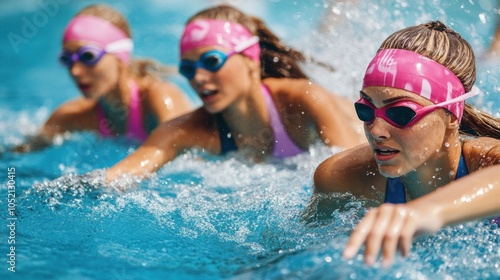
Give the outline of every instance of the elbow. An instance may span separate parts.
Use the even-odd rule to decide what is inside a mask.
[[[329,193],[333,191],[334,189],[334,185],[332,173],[329,167],[330,166],[328,160],[322,162],[316,169],[313,176],[313,192],[316,193]]]

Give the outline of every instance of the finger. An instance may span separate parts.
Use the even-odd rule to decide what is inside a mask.
[[[394,207],[390,224],[387,228],[386,233],[383,239],[382,250],[382,264],[385,268],[391,265],[394,259],[398,244],[400,240],[401,232],[405,223],[405,220],[407,215],[407,211],[405,207],[400,205]]]
[[[366,238],[372,227],[377,215],[377,209],[371,209],[365,216],[352,232],[346,247],[343,252],[343,257],[348,259],[354,257],[363,243],[365,242]]]
[[[407,212],[407,218],[406,216],[405,222],[401,231],[399,244],[399,248],[402,256],[404,257],[408,256],[408,255],[410,251],[413,238],[414,238],[417,226],[416,219],[415,215],[409,214]]]
[[[379,253],[383,239],[386,233],[388,225],[389,225],[392,217],[394,204],[384,204],[378,208],[376,220],[375,220],[371,229],[366,239],[365,244],[365,251],[364,255],[365,259],[365,263],[368,265],[373,265],[375,262]]]

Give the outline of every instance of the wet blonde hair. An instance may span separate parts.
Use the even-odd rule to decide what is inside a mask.
[[[476,80],[476,67],[475,56],[472,48],[469,43],[456,32],[439,21],[432,21],[427,23],[402,29],[390,35],[380,46],[379,51],[385,49],[402,49],[411,51],[427,57],[443,65],[455,74],[462,83],[466,92],[471,90]],[[500,120],[466,103],[460,129],[461,133],[477,136],[486,136],[500,139]]]
[[[299,63],[303,62],[310,61],[328,69],[333,71],[333,67],[324,63],[318,62],[311,58],[307,58],[304,54],[284,44],[267,26],[260,18],[253,16],[247,15],[241,11],[229,5],[219,5],[201,11],[191,17],[187,22],[188,23],[198,19],[211,19],[222,20],[239,23],[244,26],[253,34],[259,37],[259,43],[261,50],[260,63],[261,61],[261,79],[270,77],[281,78],[308,78],[301,68]]]

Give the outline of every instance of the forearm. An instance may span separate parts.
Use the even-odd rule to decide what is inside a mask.
[[[500,165],[496,165],[477,171],[470,175],[455,181],[444,187],[430,194],[408,203],[410,205],[425,212],[430,211],[435,218],[440,228],[441,227],[480,218],[484,218],[496,216],[500,216],[500,180],[497,178],[500,171]]]
[[[109,182],[114,180],[124,175],[129,176],[133,176],[143,178],[148,176],[155,172],[168,161],[175,157],[166,151],[161,150],[150,147],[140,147],[139,149],[106,171],[106,181]]]
[[[35,151],[40,150],[47,147],[51,145],[53,140],[53,137],[41,134],[28,138],[28,139],[25,143],[15,146],[11,148],[11,151],[16,152],[23,153]]]

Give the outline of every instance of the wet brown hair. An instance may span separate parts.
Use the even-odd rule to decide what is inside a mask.
[[[472,48],[469,43],[456,32],[439,21],[432,21],[427,23],[402,29],[390,35],[380,46],[379,51],[383,49],[402,49],[411,51],[427,57],[443,65],[455,74],[462,83],[466,92],[471,90],[476,80],[476,67],[475,56]],[[461,133],[477,136],[486,136],[500,139],[500,120],[466,103],[460,129]]]
[[[301,68],[299,63],[303,62],[310,61],[328,69],[333,71],[333,68],[327,64],[315,61],[314,59],[308,58],[300,52],[284,44],[266,25],[260,18],[248,15],[237,9],[228,5],[219,5],[201,11],[191,17],[186,23],[199,19],[214,19],[235,22],[244,26],[253,34],[259,37],[259,43],[261,50],[260,63],[261,61],[261,79],[270,77],[281,78],[308,78]]]

